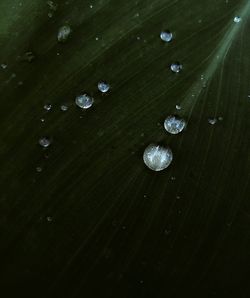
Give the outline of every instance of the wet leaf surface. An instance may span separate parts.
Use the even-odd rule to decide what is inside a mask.
[[[248,297],[249,287],[247,279],[249,273],[250,225],[249,182],[250,74],[249,1],[148,0],[130,1],[110,0],[82,1],[78,0],[60,1],[48,4],[44,1],[12,1],[2,0],[0,4],[0,65],[1,118],[1,140],[0,144],[1,168],[0,226],[1,230],[1,281],[3,291],[8,289],[9,297],[18,293],[19,297],[138,297],[179,297],[184,294],[200,292],[206,297]],[[163,172],[154,172],[145,167],[142,156],[145,148],[155,142],[170,147],[173,152],[173,163]],[[187,128],[180,135],[169,135],[164,128],[164,120],[174,113],[187,121]],[[86,92],[95,99],[93,107],[84,111],[75,105],[75,97]],[[57,36],[59,28],[68,24],[73,31],[65,43],[58,43]],[[160,32],[168,30],[173,34],[173,41],[166,43],[161,40]],[[103,94],[97,89],[100,80],[110,84],[110,91]],[[183,66],[179,73],[173,73],[169,67],[177,61]],[[39,141],[44,136],[52,142],[48,148],[39,147]],[[28,64],[19,59],[28,52]],[[240,22],[233,22],[236,16],[241,18]],[[68,106],[66,112],[61,109],[62,105]],[[43,105],[51,105],[51,109],[46,110]],[[213,126],[210,119],[217,119]]]

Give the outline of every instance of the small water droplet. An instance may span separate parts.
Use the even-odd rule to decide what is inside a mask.
[[[46,121],[44,120],[46,119],[42,118],[39,120],[43,123]]]
[[[47,216],[46,218],[48,222],[52,222],[53,218],[51,216]]]
[[[181,110],[181,106],[180,105],[176,105],[176,110]]]
[[[50,146],[51,142],[49,138],[45,137],[43,137],[39,139],[39,145],[45,148],[48,148],[46,147]]]
[[[164,122],[164,127],[167,132],[171,134],[177,134],[183,131],[183,130],[186,126],[186,121],[178,116],[171,115],[167,117]]]
[[[1,66],[2,69],[6,69],[7,68],[7,64],[2,63]]]
[[[110,87],[110,85],[104,81],[100,81],[98,84],[98,90],[103,93],[105,93],[109,91]]]
[[[165,42],[169,42],[172,41],[173,38],[173,34],[171,32],[167,30],[168,31],[162,31],[160,35],[161,40]]]
[[[56,11],[58,6],[57,4],[52,1],[47,1],[47,3],[49,7],[49,9],[54,10],[52,11]]]
[[[237,16],[234,17],[234,22],[237,23],[239,23],[241,21],[241,17]]]
[[[172,71],[172,72],[177,73],[179,73],[182,69],[183,68],[182,64],[178,63],[180,62],[174,62],[176,63],[172,63],[170,67]]]
[[[63,111],[67,111],[68,110],[68,106],[64,105],[61,105],[60,109]]]
[[[69,37],[72,32],[71,27],[69,25],[65,25],[61,27],[60,26],[57,37],[59,43],[60,42],[65,42],[67,41]]]
[[[36,167],[36,171],[40,173],[41,171],[42,173],[42,168],[40,167]]]
[[[223,121],[223,117],[221,116],[219,116],[218,119],[219,121]]]
[[[92,9],[93,7],[93,5],[88,6]]]
[[[213,125],[217,123],[217,119],[215,118],[208,118],[208,123],[212,125]]]
[[[32,51],[28,51],[24,53],[20,58],[20,60],[24,62],[28,62],[31,63],[35,58],[35,56],[33,52]]]
[[[46,104],[45,103],[44,108],[46,111],[50,111],[52,107],[52,105],[50,104]]]
[[[76,105],[81,108],[83,109],[87,109],[91,107],[93,105],[94,101],[94,99],[92,97],[85,93],[85,94],[77,96],[75,100]]]
[[[145,149],[143,156],[143,159],[146,166],[150,169],[154,171],[161,171],[167,168],[171,163],[173,159],[173,155],[171,149],[168,147],[164,147],[159,145],[151,144]]]

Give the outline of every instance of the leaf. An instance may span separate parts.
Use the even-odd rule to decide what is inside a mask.
[[[131,1],[96,0],[92,2],[76,0],[54,2],[55,6],[48,5],[45,1],[12,1],[2,0],[0,6],[0,64],[7,65],[0,70],[1,110],[1,227],[2,283],[25,297],[48,297],[57,294],[63,297],[118,297],[177,297],[194,289],[205,292],[208,296],[228,294],[246,298],[249,288],[247,281],[249,254],[249,174],[250,170],[249,149],[249,113],[250,41],[248,32],[250,1],[147,0]],[[146,168],[142,159],[144,148],[152,142],[170,146],[175,158],[167,170],[157,173]],[[163,126],[164,119],[171,114],[178,114],[188,121],[187,129],[182,134],[175,136],[168,135]],[[94,107],[83,112],[74,103],[75,96],[88,92],[95,100]],[[60,26],[71,25],[72,33],[65,44],[58,43],[57,34]],[[111,84],[111,91],[103,96],[97,89],[97,84],[102,79]],[[175,38],[169,43],[161,42],[159,35],[162,30],[170,30]],[[177,74],[172,73],[169,67],[175,60],[183,63],[183,70]],[[45,151],[39,146],[38,139],[47,136],[53,141]],[[19,58],[28,53],[34,58],[28,63]],[[208,123],[210,117],[219,120],[213,125]],[[52,109],[48,112],[42,107],[51,103]],[[60,105],[68,105],[68,111],[61,111]],[[234,22],[235,15],[241,17],[239,24]],[[180,105],[182,109],[176,110],[175,105]]]

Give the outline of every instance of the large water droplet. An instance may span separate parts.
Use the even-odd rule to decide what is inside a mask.
[[[165,42],[170,42],[173,38],[173,34],[169,31],[162,31],[160,35],[161,40]]]
[[[182,64],[178,63],[180,62],[174,62],[176,63],[172,63],[170,67],[170,68],[173,72],[178,73],[182,70],[183,67]]]
[[[234,17],[234,22],[237,23],[239,23],[241,21],[241,17],[237,16]]]
[[[70,35],[72,31],[70,26],[69,25],[65,25],[61,27],[60,26],[58,33],[57,38],[59,42],[66,42]]]
[[[186,126],[186,121],[183,119],[177,116],[176,116],[171,115],[167,117],[164,122],[164,126],[165,130],[171,134],[177,134],[183,131],[183,130]]]
[[[104,81],[100,81],[98,84],[98,90],[103,93],[105,93],[109,91],[110,87],[110,85]]]
[[[50,139],[46,137],[43,137],[39,139],[39,145],[45,148],[47,148],[51,143]]]
[[[167,168],[171,163],[173,159],[173,155],[171,149],[168,147],[164,147],[159,145],[151,144],[145,149],[143,156],[143,159],[146,166],[152,170],[155,171],[161,171]]]
[[[76,105],[81,108],[83,109],[87,109],[91,107],[93,105],[94,101],[94,99],[92,97],[85,93],[85,94],[77,96],[75,100]]]

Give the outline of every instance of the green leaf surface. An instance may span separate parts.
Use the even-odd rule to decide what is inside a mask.
[[[1,229],[1,289],[8,289],[9,297],[42,297],[167,297],[180,297],[184,294],[201,292],[204,297],[249,297],[248,281],[250,254],[250,203],[250,160],[249,156],[250,100],[250,2],[246,0],[140,0],[136,1],[112,0],[83,1],[79,0],[58,1],[56,10],[51,9],[46,1],[18,1],[0,0],[0,49],[1,139],[0,143],[1,169],[0,225]],[[145,147],[152,142],[170,146],[175,157],[169,168],[161,172],[150,171],[144,164],[142,158]],[[164,119],[170,114],[178,114],[188,121],[187,129],[179,135],[171,136],[163,128]],[[87,91],[95,100],[94,106],[84,112],[75,105],[75,96]],[[57,43],[58,28],[66,24],[71,26],[72,34],[66,43]],[[104,95],[97,90],[97,82],[104,79],[111,84],[111,91]],[[175,38],[169,43],[161,42],[160,35],[161,30],[170,30]],[[175,75],[169,67],[175,60],[183,63],[183,70]],[[44,150],[37,141],[44,136],[52,138],[52,145]],[[26,52],[32,52],[34,60],[29,63],[25,58]],[[209,118],[220,119],[213,126],[207,122]],[[70,108],[64,112],[59,108],[64,103]],[[43,107],[51,103],[52,109],[46,112]],[[235,15],[241,17],[239,24],[234,22]],[[176,105],[183,108],[176,111]]]

